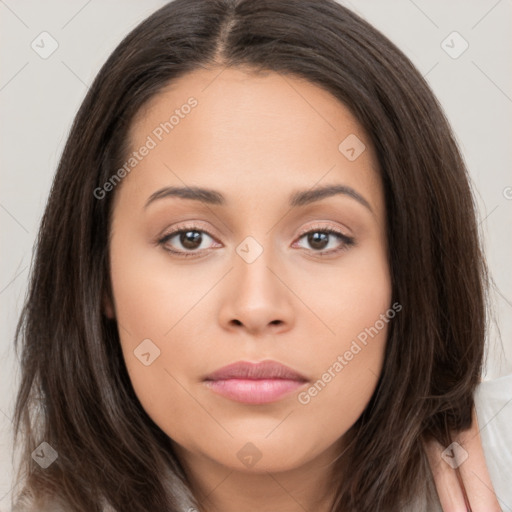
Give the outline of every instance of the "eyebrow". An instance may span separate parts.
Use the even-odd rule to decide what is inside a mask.
[[[370,203],[360,194],[352,188],[344,185],[333,184],[292,193],[289,199],[289,203],[290,207],[301,207],[323,199],[337,195],[343,195],[354,199],[373,213]],[[228,203],[222,193],[212,189],[190,186],[192,187],[166,187],[158,190],[151,195],[144,206],[145,209],[152,203],[157,200],[165,198],[174,197],[198,201],[213,205],[225,206]]]

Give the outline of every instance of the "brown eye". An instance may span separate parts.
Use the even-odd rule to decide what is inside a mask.
[[[312,248],[319,250],[323,250],[328,244],[330,235],[326,233],[322,232],[315,232],[307,234],[308,242]]]
[[[162,237],[158,242],[165,250],[176,255],[185,257],[190,256],[196,256],[209,249],[212,245],[213,237],[204,230],[192,226],[174,230]],[[208,239],[212,240],[209,243]]]
[[[199,231],[187,231],[185,232],[181,232],[179,236],[179,240],[183,247],[190,250],[198,249],[201,244],[202,236]]]
[[[300,237],[299,240],[305,239],[308,247],[298,246],[305,249],[309,249],[321,255],[326,254],[333,254],[345,249],[355,244],[354,239],[336,230],[323,228],[321,229],[313,229],[303,233]]]

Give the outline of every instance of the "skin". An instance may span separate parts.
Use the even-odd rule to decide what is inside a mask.
[[[204,511],[328,511],[332,486],[330,466],[347,442],[347,434],[373,394],[383,363],[387,324],[307,404],[299,403],[298,394],[307,390],[347,351],[360,332],[374,325],[391,306],[391,284],[386,249],[384,194],[370,140],[347,108],[324,90],[304,80],[272,73],[256,75],[248,70],[218,68],[190,72],[154,97],[135,119],[129,136],[133,152],[140,148],[159,125],[192,96],[199,102],[160,142],[140,161],[115,190],[110,248],[113,302],[105,299],[105,314],[117,320],[123,353],[135,393],[150,417],[171,439]],[[252,405],[233,401],[211,391],[202,380],[211,372],[238,360],[256,362],[271,358],[296,370],[309,379],[300,389],[275,403]],[[329,184],[348,186],[366,200],[367,207],[345,193],[337,195],[291,209],[287,201],[292,193]],[[145,206],[154,192],[169,186],[212,188],[226,197],[225,206],[176,197],[160,198]],[[355,134],[367,148],[352,162],[337,147],[349,134]],[[329,234],[327,247],[314,246],[304,232],[322,233],[326,229],[335,229],[354,240],[352,246]],[[161,353],[147,366],[133,352],[147,338]],[[159,244],[164,236],[181,229],[203,235],[199,244],[186,246],[179,235]],[[237,252],[248,235],[252,238],[249,255],[263,252],[250,263]],[[240,460],[250,442],[261,459],[249,466]],[[171,253],[168,249],[194,255],[187,258]]]
[[[480,435],[480,429],[476,410],[473,409],[473,419],[471,427],[464,431],[452,434],[452,439],[456,442],[468,453],[468,457],[458,468],[471,508],[471,512],[501,512],[501,508],[498,502],[487,468]],[[425,447],[441,504],[444,512],[467,512],[462,490],[457,477],[456,471],[442,459],[442,453],[445,448],[436,441],[430,441]]]

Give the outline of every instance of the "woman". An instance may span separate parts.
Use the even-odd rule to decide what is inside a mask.
[[[138,511],[149,510],[309,510],[322,511],[413,510],[500,510],[485,463],[474,408],[484,349],[486,268],[479,246],[474,207],[466,171],[446,119],[423,78],[393,44],[364,21],[334,1],[175,0],[133,29],[101,69],[78,113],[60,163],[42,223],[28,299],[19,324],[23,376],[15,415],[24,452],[18,510]]]

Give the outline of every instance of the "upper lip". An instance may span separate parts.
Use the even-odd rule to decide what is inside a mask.
[[[307,378],[291,368],[272,360],[266,360],[261,362],[255,363],[240,361],[230,364],[219,369],[208,375],[204,380],[250,379],[252,380],[265,379],[282,379],[302,381],[307,381]]]

